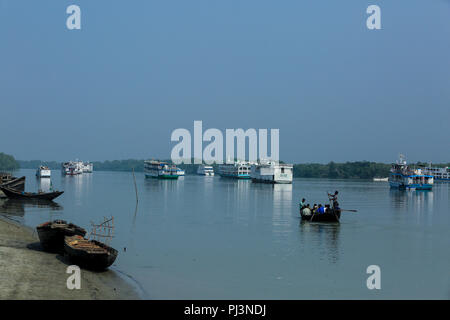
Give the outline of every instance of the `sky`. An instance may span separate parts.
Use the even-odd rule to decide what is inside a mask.
[[[393,162],[401,152],[411,161],[450,162],[450,0],[371,1],[357,0],[336,1],[286,0],[174,0],[168,1],[136,0],[130,1],[44,0],[40,1],[0,0],[0,111],[1,125],[0,152],[11,154],[21,160],[37,159],[63,161],[77,158],[90,161],[137,158],[168,158],[175,143],[170,140],[172,130],[183,127],[193,132],[194,119],[203,121],[203,128],[234,129],[280,129],[280,159],[295,163],[363,160]],[[66,8],[73,3],[81,8],[81,30],[68,30]],[[381,7],[381,30],[368,30],[366,7],[374,4]]]

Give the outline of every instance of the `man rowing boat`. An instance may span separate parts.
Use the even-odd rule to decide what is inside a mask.
[[[338,193],[337,189],[334,194],[332,194],[328,193],[328,197],[330,201],[331,204],[332,202],[332,208],[338,208],[339,204],[337,200]]]

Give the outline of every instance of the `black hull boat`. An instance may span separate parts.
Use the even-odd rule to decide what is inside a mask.
[[[25,185],[25,176],[18,178],[12,177],[8,179],[7,178],[3,179],[0,179],[0,187],[5,187],[16,190],[20,191],[24,191]],[[6,197],[6,196],[0,189],[0,197]]]
[[[64,241],[66,236],[71,236],[78,235],[83,236],[86,234],[86,230],[76,225],[67,222],[63,220],[56,220],[47,222],[41,224],[36,227],[40,242],[43,249],[48,252],[57,252],[61,253],[64,252]]]
[[[87,269],[100,271],[106,269],[113,264],[118,254],[118,251],[96,240],[88,240],[76,235],[71,237],[66,237],[64,243],[64,249],[66,254],[71,262]]]
[[[318,213],[312,213],[308,215],[305,215],[302,209],[300,213],[302,220],[306,221],[315,222],[339,222],[341,214],[341,210],[336,209],[327,209],[327,212],[322,214]]]
[[[64,191],[44,192],[36,193],[32,193],[20,191],[6,187],[0,186],[0,190],[9,198],[16,199],[33,199],[46,200],[51,201],[59,196],[64,193]]]

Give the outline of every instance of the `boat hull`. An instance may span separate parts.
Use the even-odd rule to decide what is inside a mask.
[[[329,212],[322,214],[317,214],[319,213],[308,215],[304,215],[302,211],[300,214],[303,221],[316,222],[338,222],[340,221],[341,211],[339,210],[331,210],[331,212]]]
[[[15,199],[29,199],[46,200],[51,201],[59,196],[65,192],[63,191],[58,191],[46,193],[27,193],[8,188],[4,187],[0,187],[0,189],[8,198]]]
[[[64,246],[64,251],[67,256],[71,262],[79,266],[87,269],[100,271],[106,269],[112,265],[116,259],[118,254],[118,251],[104,244],[94,240],[88,241],[103,248],[107,251],[104,252],[94,253],[88,251],[88,250],[76,248],[69,243],[74,240],[74,237],[65,237]]]
[[[20,191],[24,191],[25,185],[25,181],[26,177],[25,176],[18,178],[14,178],[14,179],[1,185],[0,186],[1,187],[6,187]],[[0,190],[0,197],[6,197],[6,196],[3,191]]]
[[[72,224],[68,224],[62,220],[52,222],[47,222],[40,225],[36,227],[36,228],[41,245],[44,251],[51,252],[60,253],[64,252],[64,241],[66,236],[72,236],[76,235],[85,236],[86,232],[87,231],[82,228]]]
[[[430,190],[432,189],[432,185],[430,184],[404,184],[396,182],[390,181],[390,187],[394,189],[405,190]]]

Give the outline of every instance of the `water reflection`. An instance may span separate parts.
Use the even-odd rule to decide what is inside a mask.
[[[309,246],[318,252],[322,256],[326,256],[330,263],[337,263],[339,259],[340,255],[340,241],[339,237],[340,231],[340,224],[336,223],[312,223],[300,220],[300,237],[301,241],[304,246]]]
[[[38,178],[38,190],[42,191],[43,192],[50,192],[52,188],[51,178]]]
[[[26,212],[26,208],[30,208],[49,209],[53,211],[62,211],[63,207],[57,203],[51,201],[45,200],[31,199],[27,200],[23,199],[0,199],[0,213],[9,215],[20,216],[24,216],[25,212]]]
[[[420,211],[427,209],[427,210],[431,210],[433,207],[434,195],[433,191],[412,191],[414,190],[408,191],[392,189],[390,190],[391,204],[392,208],[397,209],[404,209],[413,208]]]

